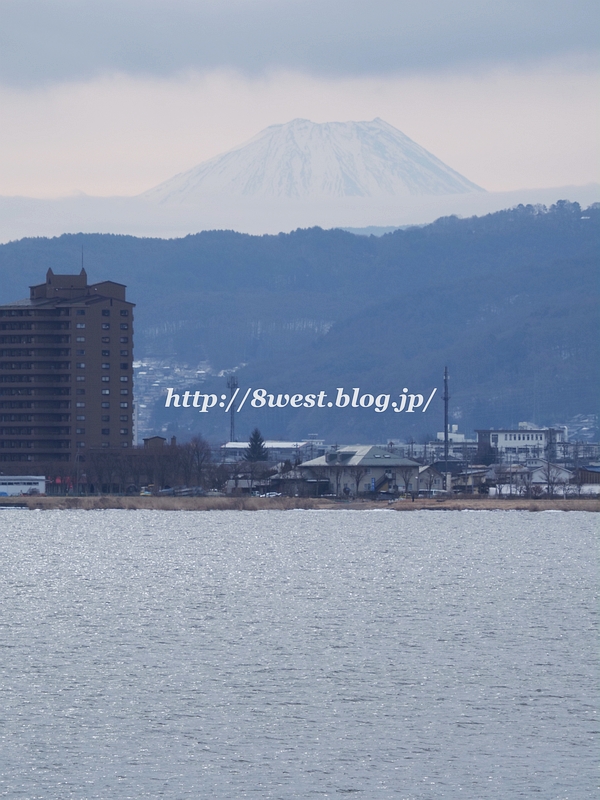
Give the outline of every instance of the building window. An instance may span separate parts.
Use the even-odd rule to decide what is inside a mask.
[[[102,376],[101,380],[103,381],[101,382],[109,382],[110,380],[110,376]]]
[[[100,354],[104,357],[110,357],[110,350],[102,350]],[[106,367],[107,369],[109,365],[106,365]],[[103,366],[104,368],[104,363]]]
[[[110,393],[110,389],[102,389],[101,392],[102,395],[109,395]]]
[[[109,447],[109,443],[107,442],[102,442],[101,446],[104,448],[108,448]]]
[[[106,408],[106,409],[110,408],[110,403],[108,402],[102,402],[101,405],[102,408]]]
[[[85,435],[85,428],[76,428],[76,434],[81,435]]]
[[[121,389],[120,392],[121,395],[126,395],[128,394],[128,390],[126,389]]]
[[[83,448],[85,446],[85,442],[79,441],[77,443],[77,447],[79,448]]]
[[[110,416],[108,415],[102,415],[101,420],[103,422],[109,422],[110,420]]]
[[[78,362],[76,365],[78,369],[84,369],[85,367],[85,363],[83,362]]]
[[[128,369],[129,367],[129,366],[128,362],[121,362],[120,364],[120,368],[123,369]]]
[[[76,313],[78,315],[85,315],[85,310],[77,310]]]
[[[85,402],[76,402],[76,407],[80,408],[84,408],[85,406]]]
[[[79,395],[85,395],[85,389],[78,388],[77,390],[76,388],[76,394]]]
[[[101,327],[103,331],[104,330],[109,330],[110,328],[110,323],[102,323]]]
[[[85,342],[85,337],[81,336],[77,337],[76,338],[76,342],[80,342],[81,343]]]
[[[128,408],[128,403],[126,402],[120,402],[120,407],[123,408]]]
[[[123,330],[128,330],[129,328],[128,323],[121,323],[120,325],[120,329]]]
[[[121,382],[128,382],[128,376],[121,376],[120,379]]]
[[[128,422],[128,415],[120,415],[120,421],[123,422]]]
[[[76,355],[80,356],[84,356],[85,354],[85,350],[83,349],[80,349],[76,350]]]
[[[128,442],[122,442],[121,445],[121,447],[128,447]]]
[[[126,357],[130,354],[129,353],[127,349],[124,349],[120,350],[120,356],[125,357]]]
[[[121,309],[123,310],[120,310],[120,315],[125,317],[128,316],[129,311],[125,309]]]
[[[85,415],[77,415],[76,418],[77,421],[85,421],[86,418]]]
[[[121,428],[120,431],[120,435],[128,435],[128,428]]]
[[[76,376],[76,381],[82,382],[85,381],[85,376],[81,375],[77,375],[79,376]]]
[[[86,325],[85,323],[77,323],[76,326],[77,329],[85,329]]]
[[[103,309],[102,312],[102,316],[108,317],[109,315],[110,317],[110,310],[108,309]]]
[[[128,337],[120,337],[120,343],[123,344],[128,344]]]
[[[101,364],[102,368],[103,369],[110,369],[110,363],[108,362],[104,362]],[[103,354],[104,356],[104,351]]]
[[[101,338],[102,343],[108,344],[109,342],[110,344],[110,337],[105,336]]]
[[[101,429],[101,435],[109,436],[110,434],[110,429],[109,428],[105,428]]]

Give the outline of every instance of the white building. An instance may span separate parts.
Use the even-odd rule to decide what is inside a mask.
[[[276,440],[267,440],[263,443],[269,453],[269,461],[277,462],[289,460],[293,463],[308,460],[323,454],[325,450],[325,446],[322,440],[310,439],[312,440],[296,442]],[[220,447],[222,460],[229,463],[241,461],[248,449],[248,442],[228,442]]]
[[[9,496],[14,496],[38,494],[45,494],[46,490],[46,481],[45,476],[0,476],[0,496],[4,497]]]
[[[552,460],[556,460],[556,452],[557,446],[567,441],[567,431],[565,427],[555,428],[540,428],[527,423],[520,423],[517,429],[495,429],[477,430],[478,440],[478,457],[484,457],[487,453],[504,460],[524,461],[529,458],[541,458],[548,457]]]

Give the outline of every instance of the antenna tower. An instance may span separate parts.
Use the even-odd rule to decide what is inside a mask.
[[[449,434],[448,411],[448,402],[450,398],[448,391],[448,382],[449,378],[447,365],[444,371],[444,393],[443,397],[444,405],[444,460],[445,464],[444,487],[446,490],[448,467],[449,445]]]
[[[230,396],[232,400],[238,386],[238,381],[236,375],[229,375],[227,382],[227,386],[230,391]],[[235,428],[234,405],[232,402],[230,410],[230,441],[232,442],[236,441],[235,436]]]

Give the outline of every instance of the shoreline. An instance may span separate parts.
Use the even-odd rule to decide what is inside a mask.
[[[394,502],[367,500],[338,500],[322,498],[293,498],[221,497],[217,498],[201,497],[152,497],[104,495],[80,497],[48,497],[44,496],[0,498],[0,512],[4,510],[101,510],[109,509],[122,510],[207,511],[235,510],[240,511],[275,510],[364,510],[383,509],[393,511],[443,510],[488,511],[600,511],[600,498],[545,498],[541,499],[460,497],[439,499],[420,498],[415,500],[399,500]]]

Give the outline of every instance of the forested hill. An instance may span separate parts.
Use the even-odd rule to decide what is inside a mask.
[[[22,240],[0,246],[0,303],[28,296],[28,285],[42,281],[49,266],[56,272],[78,272],[82,256],[90,281],[112,279],[128,284],[128,297],[136,304],[137,358],[152,356],[192,367],[207,361],[214,373],[246,364],[237,373],[241,386],[263,386],[274,392],[306,392],[358,386],[372,393],[439,386],[446,363],[452,376],[452,413],[462,428],[509,425],[525,419],[544,424],[559,423],[579,413],[596,413],[599,354],[597,283],[600,207],[585,209],[565,201],[546,209],[527,206],[472,219],[443,218],[430,225],[398,231],[379,237],[361,237],[339,230],[308,229],[275,236],[251,236],[228,231],[211,231],[173,240],[85,234]],[[396,415],[343,411],[287,410],[239,416],[241,436],[258,421],[267,437],[302,438],[310,431],[343,442],[415,435],[441,429],[441,402],[425,415]],[[163,411],[162,419],[173,426],[200,428],[196,415]],[[202,432],[223,439],[227,426],[214,415],[202,415]],[[223,389],[225,379],[214,377],[200,388]]]

